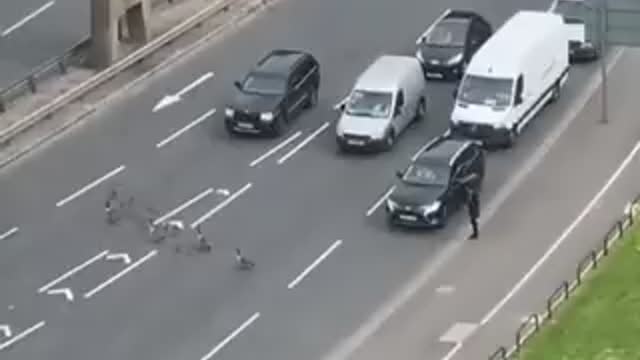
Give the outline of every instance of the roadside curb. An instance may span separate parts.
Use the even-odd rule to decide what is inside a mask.
[[[212,41],[218,36],[225,32],[229,27],[233,28],[246,19],[257,14],[259,10],[266,9],[269,5],[267,1],[259,0],[260,1],[248,2],[244,12],[234,16],[230,19],[217,27],[191,44],[179,49],[174,53],[152,68],[108,95],[103,99],[94,104],[86,106],[86,108],[49,132],[30,143],[4,159],[0,160],[0,169],[5,168],[28,154],[51,142],[71,128],[81,124],[89,117],[102,108],[119,99],[126,93],[150,78],[172,66],[187,60],[201,51]],[[21,133],[26,133],[30,129],[25,129],[27,131],[16,134],[15,137],[19,137]]]

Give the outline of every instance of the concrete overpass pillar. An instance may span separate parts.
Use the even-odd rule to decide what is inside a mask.
[[[116,61],[119,57],[120,40],[130,40],[137,43],[144,44],[149,40],[149,32],[150,0],[91,0],[92,22],[92,46],[90,60],[91,66],[100,69],[108,67]],[[128,34],[128,38],[124,36]]]

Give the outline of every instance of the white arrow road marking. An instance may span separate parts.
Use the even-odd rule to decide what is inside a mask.
[[[158,250],[152,250],[146,255],[135,262],[120,272],[110,278],[90,291],[84,294],[84,299],[88,299],[96,294],[122,277],[147,261],[158,254]]]
[[[214,72],[209,72],[204,74],[198,78],[178,92],[174,94],[169,94],[164,96],[153,108],[153,112],[156,112],[165,108],[181,101],[182,97],[199,86],[203,83],[208,80],[214,76]]]
[[[52,295],[63,295],[66,297],[67,301],[72,302],[74,301],[74,297],[73,293],[70,288],[60,288],[58,289],[52,289],[47,291],[47,294]]]
[[[180,136],[201,123],[205,120],[212,116],[216,113],[216,109],[213,108],[208,111],[202,115],[197,118],[193,121],[182,128],[176,131],[163,140],[156,144],[156,148],[161,148],[176,139]]]
[[[166,221],[170,219],[190,206],[201,200],[215,191],[213,188],[208,188],[180,205],[154,221],[153,225],[157,225]]]
[[[2,332],[6,338],[12,337],[12,332],[10,326],[6,324],[2,324],[4,325],[0,325],[0,332]]]
[[[25,338],[34,332],[46,325],[46,321],[42,321],[31,327],[19,334],[7,341],[7,342],[0,344],[0,351],[4,350],[8,348],[19,341]]]
[[[248,183],[233,194],[228,197],[212,209],[203,215],[195,221],[190,225],[192,229],[194,229],[206,221],[227,206],[237,198],[247,191],[253,186],[252,183]]]
[[[116,260],[121,260],[127,265],[131,263],[131,259],[129,255],[126,253],[111,253],[106,256],[106,259],[109,260],[113,261]]]
[[[231,194],[230,190],[226,189],[227,188],[224,188],[220,189],[216,189],[215,193],[218,195],[227,196],[229,196]]]
[[[5,232],[0,235],[0,241],[4,240],[12,236],[18,232],[19,230],[19,228],[17,227],[13,227],[13,228]]]
[[[61,282],[72,276],[76,273],[82,270],[90,265],[106,256],[110,252],[107,250],[105,250],[90,259],[68,271],[64,274],[42,287],[37,291],[42,294],[54,286],[55,286]]]

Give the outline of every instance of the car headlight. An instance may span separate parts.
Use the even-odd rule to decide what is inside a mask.
[[[230,108],[226,108],[225,111],[225,115],[228,117],[233,117],[235,113],[234,109]]]
[[[450,58],[447,62],[448,65],[453,65],[462,61],[463,55],[464,54],[460,53]]]
[[[387,198],[386,203],[387,208],[389,211],[393,211],[398,208],[398,204],[392,200],[388,199]]]
[[[419,61],[424,63],[424,59],[421,51],[419,50],[417,50],[415,55],[416,57]]]
[[[421,206],[420,209],[423,213],[424,216],[426,216],[430,214],[439,210],[441,205],[441,202],[438,200],[429,205]]]
[[[274,117],[274,114],[270,112],[266,112],[268,113],[261,113],[260,116],[260,120],[265,122],[269,122],[273,121]]]

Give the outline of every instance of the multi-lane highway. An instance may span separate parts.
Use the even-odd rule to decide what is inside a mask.
[[[88,35],[90,23],[90,2],[75,0],[22,0],[18,1],[3,1],[0,5],[0,90],[27,75],[33,68],[54,57],[60,55]]]
[[[378,55],[385,52],[412,54],[415,37],[447,7],[473,7],[497,25],[518,9],[545,9],[547,1],[406,1],[401,3],[365,0],[288,0],[203,52],[154,79],[119,104],[98,113],[90,123],[0,175],[0,201],[3,205],[0,233],[17,229],[0,242],[1,287],[0,324],[11,323],[15,341],[6,354],[12,359],[211,359],[320,359],[356,329],[423,266],[434,266],[447,258],[443,250],[462,239],[461,217],[457,217],[446,230],[431,233],[388,231],[378,200],[386,191],[395,169],[403,167],[421,146],[446,128],[451,105],[451,84],[429,85],[429,118],[402,136],[393,152],[372,156],[339,155],[335,148],[333,104],[345,95],[357,75]],[[322,82],[318,109],[302,117],[288,135],[276,140],[229,138],[222,127],[221,114],[232,83],[265,51],[278,47],[309,48],[322,64]],[[503,187],[513,187],[531,157],[577,94],[585,88],[593,66],[574,68],[563,99],[539,117],[514,150],[490,155],[482,203],[493,203]],[[142,222],[149,207],[156,216],[174,213],[188,224],[201,223],[205,235],[215,244],[212,255],[176,253],[174,244],[195,242],[191,232],[165,244],[150,244]],[[116,227],[106,226],[102,207],[108,188],[116,183],[135,198],[133,220]],[[155,113],[151,109],[165,95],[177,92],[209,71],[216,74],[184,97],[182,102]],[[233,266],[233,249],[239,247],[258,264],[253,272],[237,272]],[[450,348],[445,346],[429,349],[432,358],[442,357]],[[438,330],[425,323],[425,335]]]

